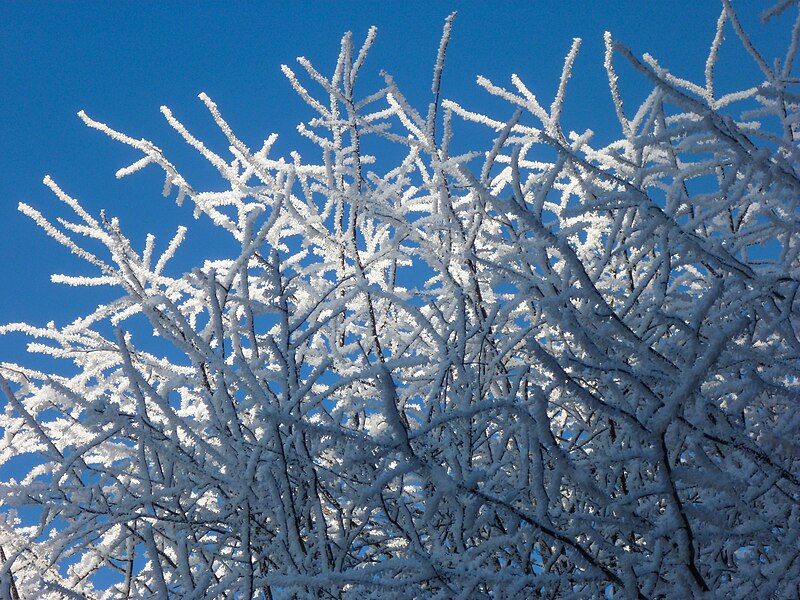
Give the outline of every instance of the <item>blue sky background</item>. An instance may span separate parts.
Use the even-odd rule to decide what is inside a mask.
[[[198,164],[158,111],[165,104],[199,137],[213,144],[221,141],[196,94],[209,93],[243,141],[257,147],[272,131],[282,135],[276,150],[287,155],[297,142],[296,124],[313,116],[280,73],[280,65],[304,54],[326,74],[333,69],[343,31],[352,30],[359,45],[370,25],[379,26],[378,40],[365,67],[362,94],[377,89],[381,68],[391,73],[412,102],[423,109],[430,100],[430,79],[443,20],[453,10],[458,10],[443,83],[444,95],[473,110],[485,110],[506,119],[512,110],[490,99],[474,83],[479,73],[504,86],[516,72],[547,106],[557,86],[563,59],[574,36],[584,40],[564,109],[566,126],[580,131],[591,127],[602,141],[612,141],[618,134],[602,66],[604,30],[630,46],[638,56],[648,51],[678,75],[701,82],[706,56],[721,6],[715,0],[542,0],[523,2],[129,2],[0,2],[0,281],[0,322],[26,321],[41,326],[51,319],[62,325],[91,309],[109,293],[97,289],[83,290],[50,284],[52,272],[90,273],[79,261],[50,239],[15,209],[21,200],[49,215],[62,214],[51,193],[40,182],[47,173],[94,214],[102,208],[117,216],[137,248],[149,230],[157,234],[162,249],[179,223],[191,227],[182,255],[195,264],[225,249],[209,246],[204,225],[194,225],[189,206],[179,209],[160,195],[163,179],[154,167],[118,182],[114,171],[136,160],[136,153],[83,126],[76,113],[80,110],[130,135],[150,139],[197,181],[215,185]],[[733,2],[766,58],[781,56],[788,39],[787,17],[763,28],[755,17],[770,1],[742,0]],[[723,91],[760,82],[730,30],[718,71]],[[627,109],[632,110],[648,90],[642,79],[620,66]],[[0,337],[0,361],[32,363],[21,354],[26,342],[19,336]]]

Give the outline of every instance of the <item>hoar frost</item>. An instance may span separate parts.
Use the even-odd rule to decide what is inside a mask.
[[[605,67],[622,138],[595,149],[592,132],[563,132],[560,120],[580,39],[569,50],[555,98],[548,106],[515,74],[507,84],[479,77],[477,85],[513,107],[507,122],[442,96],[441,85],[453,18],[448,18],[435,63],[430,105],[416,110],[388,74],[381,89],[362,92],[356,82],[377,31],[358,50],[347,33],[332,76],[323,75],[305,58],[282,72],[316,116],[297,130],[319,149],[317,156],[274,157],[274,134],[255,152],[237,138],[210,97],[199,96],[229,144],[225,158],[193,136],[169,109],[161,109],[173,129],[217,170],[228,190],[196,190],[154,143],[127,136],[81,113],[84,123],[141,153],[118,177],[157,167],[165,172],[164,190],[237,243],[238,254],[176,274],[171,262],[189,231],[181,227],[166,244],[148,235],[141,250],[113,217],[91,215],[49,178],[44,181],[73,216],[52,220],[27,204],[19,207],[49,235],[95,269],[91,276],[53,275],[56,284],[114,287],[119,297],[65,326],[13,324],[1,329],[33,337],[32,350],[72,362],[71,375],[43,373],[12,363],[0,364],[0,387],[5,396],[0,462],[32,454],[39,460],[24,477],[0,483],[0,598],[692,598],[789,598],[800,594],[800,532],[798,302],[800,164],[796,138],[800,103],[793,66],[800,36],[800,19],[793,27],[786,56],[771,66],[751,42],[728,0],[724,0],[701,84],[676,77],[647,54],[641,59],[606,34]],[[714,70],[725,32],[732,30],[764,79],[720,96]],[[653,89],[634,113],[624,104],[614,63],[622,58]],[[462,120],[483,124],[490,143],[461,155],[449,153]],[[764,19],[791,9],[792,2],[779,2]]]

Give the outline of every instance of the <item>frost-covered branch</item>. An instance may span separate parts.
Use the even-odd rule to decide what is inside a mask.
[[[118,297],[66,325],[6,324],[0,332],[30,335],[30,349],[73,364],[61,373],[43,373],[12,363],[0,363],[0,387],[6,396],[0,464],[31,454],[38,460],[22,479],[0,482],[0,594],[47,598],[219,597],[266,598],[383,598],[792,597],[800,580],[798,434],[800,244],[798,240],[798,90],[787,69],[769,68],[725,0],[700,85],[671,75],[654,57],[638,57],[607,33],[605,67],[621,132],[620,141],[595,149],[592,132],[566,132],[560,122],[580,41],[574,40],[553,102],[543,104],[518,76],[510,76],[511,88],[479,78],[480,87],[510,104],[512,117],[493,118],[444,96],[449,16],[434,67],[431,102],[423,113],[412,105],[387,73],[381,89],[361,92],[358,79],[377,34],[372,28],[359,52],[347,33],[330,78],[304,58],[282,71],[314,116],[297,130],[320,149],[316,157],[273,157],[274,134],[255,152],[237,137],[212,99],[199,95],[227,142],[229,156],[206,145],[166,108],[161,111],[178,134],[218,171],[225,191],[196,190],[155,144],[123,134],[81,113],[85,123],[142,154],[120,177],[154,166],[164,171],[166,196],[173,187],[238,250],[225,260],[198,260],[183,274],[173,265],[189,230],[181,226],[169,242],[148,235],[140,252],[116,219],[92,216],[48,178],[46,183],[75,216],[52,220],[25,204],[20,207],[50,236],[94,269],[90,276],[53,275],[54,283],[114,288]],[[741,90],[718,98],[715,68],[726,28],[731,28],[764,75]],[[625,112],[614,61],[622,57],[652,90],[638,110]],[[485,125],[494,139],[488,146],[452,157],[449,146],[463,119]],[[784,64],[791,64],[798,47],[795,26]],[[765,17],[789,8],[780,2]]]

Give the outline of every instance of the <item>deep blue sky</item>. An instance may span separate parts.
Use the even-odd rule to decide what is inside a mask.
[[[164,240],[180,222],[191,226],[186,252],[205,248],[201,229],[193,239],[190,209],[179,210],[160,196],[161,180],[155,168],[118,182],[113,173],[136,158],[134,153],[84,126],[75,114],[81,109],[125,133],[149,139],[181,158],[181,143],[164,122],[158,106],[167,105],[203,138],[215,139],[197,94],[208,92],[244,141],[255,146],[273,131],[282,135],[279,150],[287,153],[296,139],[295,124],[312,116],[279,72],[281,63],[294,64],[294,56],[305,55],[326,73],[332,69],[343,31],[352,30],[359,44],[371,24],[379,27],[378,41],[365,67],[366,92],[381,68],[387,70],[418,106],[427,106],[432,68],[444,16],[458,9],[444,80],[444,94],[470,108],[501,107],[496,116],[506,119],[512,110],[489,101],[473,81],[479,73],[504,86],[516,72],[548,106],[573,37],[583,37],[584,45],[576,66],[565,111],[567,126],[577,129],[593,128],[607,142],[616,134],[602,63],[604,30],[628,44],[638,56],[648,51],[677,74],[699,82],[721,5],[714,0],[543,0],[523,2],[113,2],[0,2],[0,255],[0,276],[5,287],[0,295],[0,322],[24,320],[41,326],[51,319],[63,324],[96,305],[95,293],[50,284],[50,272],[84,273],[80,263],[15,210],[23,200],[50,215],[61,213],[41,179],[48,174],[93,212],[103,208],[118,216],[138,248],[149,230]],[[754,13],[772,2],[739,0],[735,5],[769,59],[780,54],[788,33],[786,19],[766,29],[757,24]],[[729,89],[744,83],[756,83],[732,33],[724,49],[720,75],[730,81]],[[21,340],[0,339],[0,361],[24,362]],[[621,68],[624,92],[638,99],[643,93],[640,79]]]

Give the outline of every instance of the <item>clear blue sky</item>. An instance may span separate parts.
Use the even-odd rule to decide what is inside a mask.
[[[411,99],[423,108],[428,103],[431,72],[444,17],[458,9],[444,80],[444,94],[469,108],[500,107],[497,117],[509,117],[510,109],[490,102],[474,82],[478,73],[504,85],[515,72],[548,104],[556,87],[563,57],[575,36],[584,40],[565,108],[567,126],[580,130],[591,128],[609,142],[616,132],[602,66],[603,32],[609,30],[639,55],[649,51],[676,74],[700,81],[720,6],[715,0],[546,0],[511,2],[404,2],[0,2],[0,255],[0,276],[5,287],[0,295],[0,322],[26,321],[39,325],[70,321],[98,303],[93,293],[50,284],[51,272],[85,273],[86,268],[15,210],[22,200],[49,214],[59,214],[55,201],[40,180],[48,174],[93,212],[103,208],[118,217],[138,248],[148,230],[157,233],[162,241],[181,223],[191,226],[185,252],[206,250],[201,229],[193,236],[190,209],[179,210],[160,196],[162,182],[155,168],[118,182],[113,173],[136,157],[133,153],[83,125],[75,114],[84,108],[89,115],[131,135],[150,139],[176,157],[189,157],[158,111],[168,104],[189,127],[216,141],[197,94],[208,92],[243,140],[255,146],[273,131],[283,136],[279,149],[287,153],[296,137],[295,124],[311,116],[280,73],[280,63],[293,63],[296,56],[305,55],[326,72],[332,70],[342,32],[352,30],[358,43],[372,24],[379,26],[378,42],[366,65],[367,89],[381,68],[390,72]],[[754,13],[772,2],[741,0],[733,2],[769,59],[780,54],[788,35],[785,20],[766,29],[758,25]],[[750,81],[753,70],[743,59],[737,41],[729,34],[720,72],[733,86]],[[27,362],[20,354],[22,339],[0,339],[0,361]],[[638,99],[644,92],[636,76],[623,81],[623,91]]]

